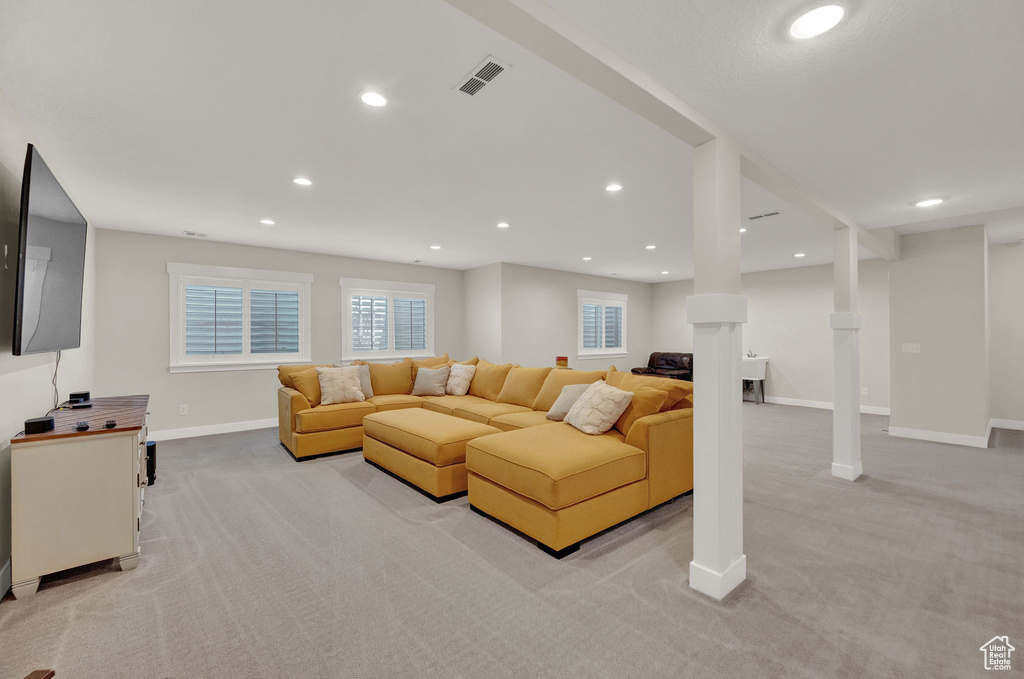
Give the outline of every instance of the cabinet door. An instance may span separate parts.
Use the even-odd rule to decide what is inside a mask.
[[[12,575],[16,581],[135,552],[133,536],[137,515],[136,458],[135,432],[121,434],[76,437],[43,443],[19,445],[12,448]]]

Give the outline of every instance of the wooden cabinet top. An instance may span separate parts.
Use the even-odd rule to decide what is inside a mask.
[[[69,405],[50,413],[54,418],[55,429],[47,432],[29,435],[22,433],[11,439],[11,445],[56,439],[141,430],[145,422],[149,399],[149,395],[132,395],[128,396],[93,398],[91,408],[72,409]],[[79,421],[87,421],[91,427],[85,431],[78,431],[74,428]],[[106,429],[105,422],[111,419],[116,420],[116,427]]]

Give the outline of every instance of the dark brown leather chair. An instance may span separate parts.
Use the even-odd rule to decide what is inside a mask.
[[[653,375],[683,380],[692,381],[692,353],[666,352],[655,352],[650,355],[648,366],[633,368],[631,373],[641,375]]]

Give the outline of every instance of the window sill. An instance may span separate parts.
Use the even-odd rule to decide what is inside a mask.
[[[263,362],[239,363],[213,363],[191,364],[169,365],[169,373],[211,372],[276,369],[279,365],[294,365],[310,363],[309,359],[298,360]]]
[[[398,354],[386,356],[375,356],[371,357],[357,356],[343,356],[339,362],[346,363],[357,360],[369,363],[388,363],[402,360],[406,358],[410,358],[416,360],[436,357],[431,353],[422,353],[418,354]]]
[[[599,359],[620,358],[625,358],[629,355],[626,353],[616,352],[618,353],[597,353],[577,354],[577,360]]]

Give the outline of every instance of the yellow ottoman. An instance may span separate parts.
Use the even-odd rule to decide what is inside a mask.
[[[470,441],[487,435],[501,433],[500,429],[483,424],[420,408],[411,408],[370,414],[363,418],[363,455],[367,461],[408,482],[438,502],[443,502],[465,494],[467,490],[467,475],[465,461],[466,444]]]

